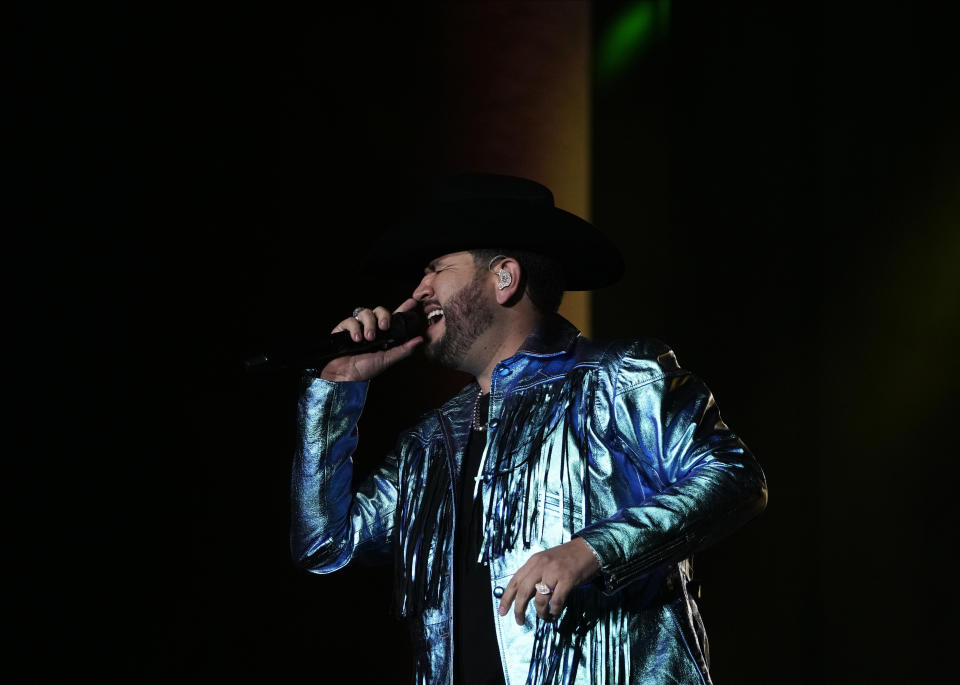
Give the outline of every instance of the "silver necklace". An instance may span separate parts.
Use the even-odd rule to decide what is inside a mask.
[[[482,425],[480,422],[480,416],[479,409],[480,399],[483,394],[482,387],[478,392],[477,397],[475,401],[473,422],[472,427],[473,430],[479,432],[484,432],[487,427],[485,421]]]

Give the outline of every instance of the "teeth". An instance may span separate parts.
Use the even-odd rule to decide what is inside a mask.
[[[427,314],[427,319],[430,324],[435,323],[439,318],[443,316],[443,309],[436,309],[431,311],[431,312]]]

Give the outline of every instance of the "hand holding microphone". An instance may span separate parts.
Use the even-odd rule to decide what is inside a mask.
[[[334,358],[321,369],[320,378],[333,381],[364,381],[375,377],[394,364],[410,355],[423,340],[421,335],[426,323],[417,301],[410,297],[391,314],[385,307],[357,308],[352,316],[344,320],[333,329],[332,334],[347,333],[356,347],[356,351],[347,352],[345,356]]]
[[[344,320],[334,328],[329,337],[311,344],[260,355],[246,360],[244,366],[248,372],[287,369],[296,370],[321,369],[320,377],[330,380],[368,380],[398,361],[409,356],[423,339],[419,336],[426,329],[426,319],[416,300],[409,298],[392,313],[383,307],[356,309],[353,316]]]

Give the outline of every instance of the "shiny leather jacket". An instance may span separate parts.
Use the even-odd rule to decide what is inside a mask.
[[[572,325],[557,316],[532,334],[515,355],[497,365],[492,376],[487,446],[476,491],[483,499],[484,529],[480,561],[490,568],[490,600],[506,683],[709,683],[707,640],[693,596],[688,591],[691,555],[732,531],[766,507],[765,475],[743,443],[723,423],[711,393],[699,379],[679,366],[671,349],[652,339],[599,345],[582,337]],[[352,460],[367,384],[310,380],[300,403],[302,438],[292,473],[292,554],[299,564],[316,574],[336,571],[364,550],[393,550],[397,573],[396,607],[413,621],[416,683],[452,683],[453,531],[460,466],[470,429],[478,387],[474,382],[402,435],[393,450],[356,493],[351,494]],[[598,578],[572,591],[558,620],[540,621],[530,602],[523,627],[516,624],[512,611],[502,618],[496,613],[497,601],[511,577],[532,554],[570,540],[575,534],[590,544],[602,564]]]

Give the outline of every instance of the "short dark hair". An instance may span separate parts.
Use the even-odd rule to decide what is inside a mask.
[[[537,310],[543,314],[554,314],[559,308],[564,291],[563,272],[559,262],[551,257],[529,251],[504,249],[475,249],[469,250],[478,269],[487,269],[494,257],[501,256],[513,258],[520,264],[522,272],[521,284]]]

